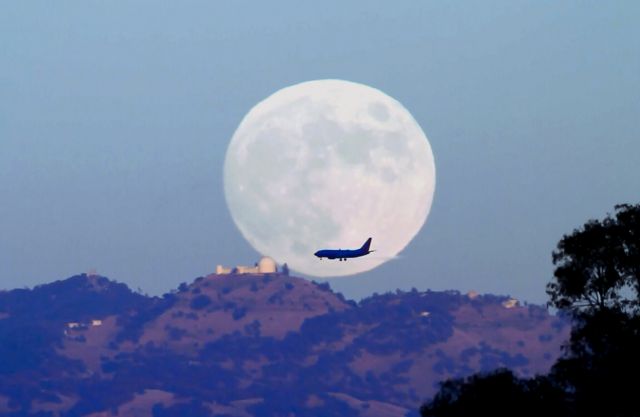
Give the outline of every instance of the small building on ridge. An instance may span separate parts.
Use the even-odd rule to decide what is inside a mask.
[[[216,274],[220,275],[233,274],[262,274],[277,273],[277,267],[276,263],[271,257],[264,256],[253,266],[243,266],[239,265],[233,268],[229,267],[225,267],[221,265],[217,265],[216,270]]]

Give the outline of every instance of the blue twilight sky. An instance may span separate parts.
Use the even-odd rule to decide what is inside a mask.
[[[546,301],[544,289],[552,274],[551,253],[560,237],[590,218],[604,216],[617,203],[640,200],[640,2],[563,1],[401,2],[375,1],[272,2],[44,1],[14,1],[0,4],[0,289],[37,285],[91,269],[154,295],[213,271],[216,264],[251,264],[259,257],[234,226],[224,200],[222,170],[226,146],[239,122],[254,104],[282,87],[313,79],[340,78],[374,86],[400,101],[415,117],[429,138],[436,158],[437,188],[428,222],[399,258],[365,274],[331,280],[331,286],[353,299],[399,288],[474,290],[514,296],[537,304]]]

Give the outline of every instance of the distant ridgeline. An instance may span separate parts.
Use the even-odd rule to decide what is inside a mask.
[[[440,380],[506,367],[523,376],[546,372],[560,354],[560,346],[569,337],[569,323],[536,305],[523,305],[507,297],[471,293],[402,291],[372,296],[356,304],[327,286],[276,272],[274,261],[264,257],[253,270],[221,270],[160,297],[149,297],[130,291],[126,285],[93,275],[81,275],[37,287],[0,292],[0,415],[5,416],[234,416],[276,416],[292,414],[298,416],[402,416],[416,413],[422,403],[433,396]]]

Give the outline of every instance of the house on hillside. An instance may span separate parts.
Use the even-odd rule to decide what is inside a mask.
[[[67,322],[65,326],[64,333],[65,335],[69,334],[69,330],[78,331],[82,331],[86,330],[91,327],[101,326],[103,323],[101,319],[93,319],[87,322]]]
[[[502,306],[508,309],[513,308],[519,306],[519,302],[517,299],[513,298],[509,298],[509,299],[502,302]]]
[[[475,299],[479,297],[479,293],[473,290],[471,290],[465,295],[470,299]]]

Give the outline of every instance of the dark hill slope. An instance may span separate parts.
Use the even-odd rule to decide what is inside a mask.
[[[433,395],[439,380],[507,366],[523,376],[546,372],[558,355],[569,330],[566,323],[537,306],[520,306],[504,297],[486,296],[471,297],[454,292],[401,292],[372,296],[357,304],[331,291],[329,287],[293,277],[274,275],[209,275],[160,298],[144,297],[104,278],[75,277],[50,287],[25,290],[6,298],[0,293],[0,329],[10,320],[15,330],[0,341],[4,367],[0,369],[0,414],[74,416],[149,416],[222,415],[233,416],[326,415],[399,416],[418,409],[421,402]],[[39,340],[46,340],[35,361],[14,353],[23,349],[29,353]],[[46,306],[58,313],[46,318]]]
[[[134,293],[124,284],[113,282],[104,277],[90,276],[84,274],[48,284],[38,286],[33,289],[18,289],[0,292],[0,374],[10,374],[20,371],[41,371],[43,367],[56,366],[73,366],[68,360],[57,355],[55,349],[61,346],[64,340],[64,329],[67,322],[87,323],[94,319],[120,313],[129,309],[143,308],[153,303],[153,299]]]

